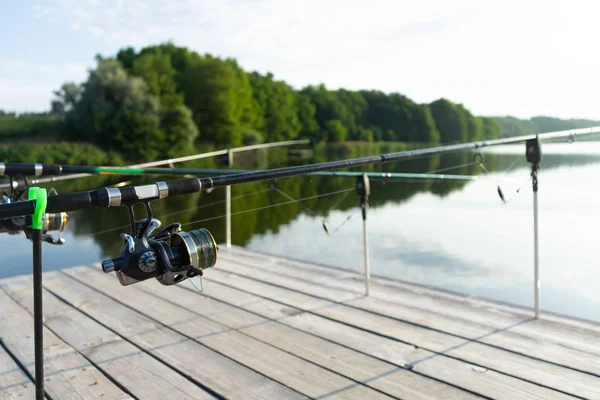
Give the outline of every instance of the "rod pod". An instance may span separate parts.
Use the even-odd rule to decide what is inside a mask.
[[[364,264],[365,278],[365,295],[369,297],[370,291],[370,265],[369,246],[368,239],[367,220],[368,198],[370,194],[370,181],[367,174],[363,173],[362,175],[357,177],[356,187],[356,191],[360,199],[360,205],[362,213],[363,227]]]

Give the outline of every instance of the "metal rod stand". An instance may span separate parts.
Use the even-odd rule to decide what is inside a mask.
[[[370,296],[370,267],[369,246],[368,239],[367,220],[368,198],[370,194],[370,182],[367,174],[363,173],[362,175],[357,177],[356,186],[356,191],[360,198],[360,204],[362,212],[363,226],[363,235],[364,257],[364,266],[365,288],[365,295]]]
[[[231,186],[227,185],[229,186],[226,186],[226,218],[226,246],[227,248],[231,248]]]
[[[33,251],[33,284],[34,306],[34,332],[35,374],[36,398],[38,400],[44,399],[44,376],[43,353],[43,316],[42,283],[42,233],[41,229],[33,229],[32,233]]]
[[[225,209],[226,217],[226,248],[230,249],[232,244],[231,241],[231,229],[232,231],[231,224],[231,186],[227,184],[225,193],[226,199],[226,211]],[[231,168],[233,164],[233,153],[231,149],[227,153],[227,164],[228,168]]]
[[[369,250],[368,235],[366,215],[367,213],[368,203],[365,202],[364,207],[361,203],[363,219],[363,234],[364,256],[365,283],[365,295],[368,296],[370,295],[370,261]]]
[[[527,161],[532,165],[531,173],[533,193],[534,233],[534,307],[535,319],[540,319],[540,289],[539,266],[539,251],[538,228],[538,199],[537,195],[538,189],[538,174],[542,157],[541,143],[539,135],[526,141],[526,149],[525,153]]]
[[[538,169],[538,165],[534,164],[532,168],[533,203],[534,229],[534,300],[535,318],[540,319],[540,288],[539,265],[539,250],[538,227],[538,181],[537,177]]]

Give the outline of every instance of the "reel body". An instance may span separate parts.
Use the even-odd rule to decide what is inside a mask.
[[[45,213],[43,219],[42,234],[42,240],[48,243],[61,245],[65,243],[64,239],[59,235],[66,229],[68,218],[68,214],[65,212],[61,212],[57,213]],[[0,233],[17,234],[24,232],[27,238],[31,240],[32,226],[32,216],[22,216],[3,219],[0,219]],[[8,204],[19,199],[12,199],[5,195],[3,195],[0,204]],[[49,232],[58,232],[58,237],[54,238]],[[56,193],[55,189],[51,189],[50,192]]]
[[[121,237],[124,241],[124,246],[120,257],[103,261],[102,268],[105,273],[115,272],[121,284],[125,286],[140,282],[155,277],[162,285],[174,285],[194,276],[203,276],[203,270],[214,266],[218,256],[218,247],[213,237],[207,229],[194,230],[189,232],[181,231],[181,224],[177,223],[170,224],[157,233],[153,233],[161,224],[159,220],[151,218],[151,210],[148,203],[146,207],[149,212],[149,218],[132,223],[132,234],[121,233]],[[129,208],[131,219],[134,212]]]

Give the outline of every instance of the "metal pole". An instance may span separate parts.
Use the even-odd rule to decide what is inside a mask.
[[[34,305],[34,345],[36,400],[44,399],[44,380],[43,357],[43,313],[42,290],[42,233],[41,229],[33,229],[32,233],[33,253],[33,283]]]
[[[357,177],[356,191],[360,198],[360,205],[362,213],[363,225],[363,236],[364,258],[364,268],[365,290],[365,295],[370,296],[370,263],[369,250],[368,237],[367,220],[368,198],[370,194],[370,181],[367,173],[363,173],[362,175]]]
[[[226,248],[231,248],[231,186],[227,185],[229,186],[226,186]]]
[[[364,255],[365,281],[365,292],[366,296],[370,296],[370,258],[369,253],[368,234],[366,216],[366,208],[363,208],[363,233]]]
[[[538,193],[537,166],[534,165],[532,173],[533,181],[533,203],[534,225],[534,300],[535,318],[540,319],[540,289],[539,266],[539,251],[538,228]]]
[[[231,190],[231,186],[227,184],[226,189],[226,244],[226,248],[231,248]],[[233,164],[233,154],[232,150],[228,150],[227,154],[228,158],[228,168],[231,168]]]

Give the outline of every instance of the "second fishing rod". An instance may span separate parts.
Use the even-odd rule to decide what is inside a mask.
[[[75,173],[82,173],[104,175],[214,175],[224,175],[255,172],[262,172],[258,170],[234,169],[210,169],[188,168],[144,168],[109,166],[91,166],[69,165],[45,164],[0,163],[0,176],[4,175],[9,176],[31,176],[38,172],[38,176],[55,175]],[[427,173],[370,172],[367,172],[370,178],[389,179],[419,179],[476,180],[477,176]],[[333,171],[321,171],[307,174],[311,176],[336,176],[355,177],[363,174],[361,172]]]

